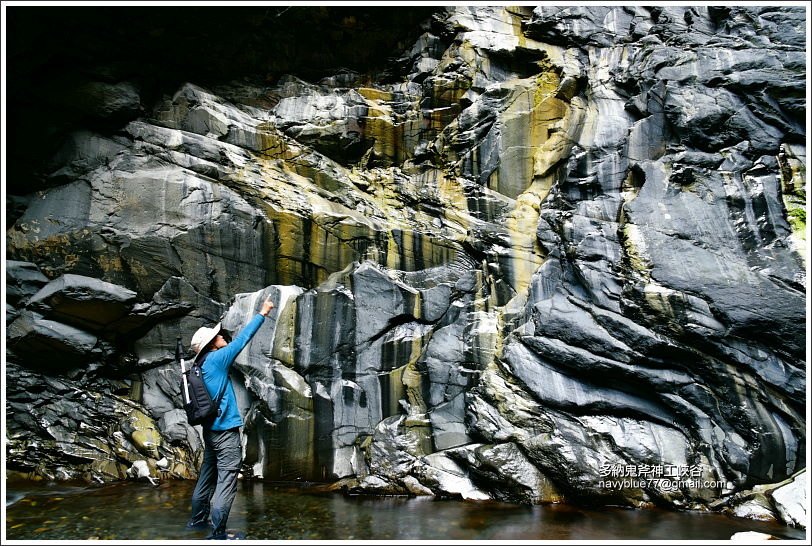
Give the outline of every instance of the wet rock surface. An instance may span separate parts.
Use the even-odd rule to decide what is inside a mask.
[[[336,69],[320,79],[297,73],[200,85],[192,79],[162,94],[140,94],[124,77],[102,85],[90,78],[86,116],[107,120],[72,131],[35,174],[42,182],[33,193],[13,186],[7,209],[15,214],[7,234],[8,468],[23,475],[108,481],[127,478],[193,477],[201,441],[180,410],[175,342],[216,321],[234,335],[270,293],[278,307],[237,360],[233,378],[244,420],[244,477],[330,482],[349,491],[500,500],[521,503],[569,502],[729,510],[797,525],[799,509],[776,490],[768,501],[754,494],[736,505],[720,503],[764,484],[780,484],[805,468],[805,174],[803,9],[791,7],[455,7],[425,15],[405,49],[393,49],[385,72]]]

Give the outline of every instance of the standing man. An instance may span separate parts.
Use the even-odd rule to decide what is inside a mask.
[[[236,493],[237,481],[242,455],[242,449],[239,429],[243,424],[232,385],[229,378],[229,372],[233,362],[261,326],[265,318],[275,306],[269,296],[262,304],[258,314],[249,322],[230,343],[220,332],[220,323],[211,328],[202,327],[197,330],[192,338],[191,349],[196,352],[195,360],[201,363],[204,382],[214,402],[220,398],[218,415],[211,424],[203,426],[204,453],[202,466],[192,499],[192,513],[187,528],[204,528],[209,517],[211,518],[212,531],[208,539],[236,539],[245,538],[244,534],[226,534],[227,519]]]

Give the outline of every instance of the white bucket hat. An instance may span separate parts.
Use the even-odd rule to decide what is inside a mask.
[[[217,323],[215,326],[210,328],[204,327],[199,328],[192,337],[191,344],[191,348],[195,353],[194,361],[196,360],[200,354],[216,336],[220,331],[221,327],[221,323]]]

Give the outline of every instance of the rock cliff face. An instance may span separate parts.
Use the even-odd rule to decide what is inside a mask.
[[[784,482],[805,468],[805,24],[803,8],[674,7],[460,8],[439,10],[414,29],[410,48],[393,54],[384,73],[341,70],[310,82],[292,72],[271,82],[185,83],[171,93],[147,102],[128,80],[84,82],[85,107],[107,123],[80,127],[36,170],[42,186],[9,195],[7,242],[7,347],[8,469],[31,476],[107,481],[124,478],[136,460],[146,460],[154,477],[193,477],[201,443],[179,408],[179,369],[172,356],[178,335],[186,345],[197,327],[219,321],[236,333],[270,292],[279,306],[237,361],[233,378],[244,417],[245,477],[330,482],[353,491],[444,495],[527,503],[556,502],[718,508],[757,485]]]

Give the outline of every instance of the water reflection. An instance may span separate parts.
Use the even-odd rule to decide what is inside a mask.
[[[243,482],[232,509],[229,525],[231,529],[248,532],[248,539],[267,540],[642,540],[725,540],[738,531],[758,531],[789,539],[805,539],[803,531],[779,525],[703,513],[615,509],[591,510],[568,506],[522,506],[491,502],[475,503],[425,498],[386,497],[352,497],[295,486],[254,482]],[[99,488],[7,484],[6,538],[19,540],[89,540],[195,540],[204,538],[207,532],[184,530],[194,481],[165,482],[157,487],[142,483],[130,482]]]

